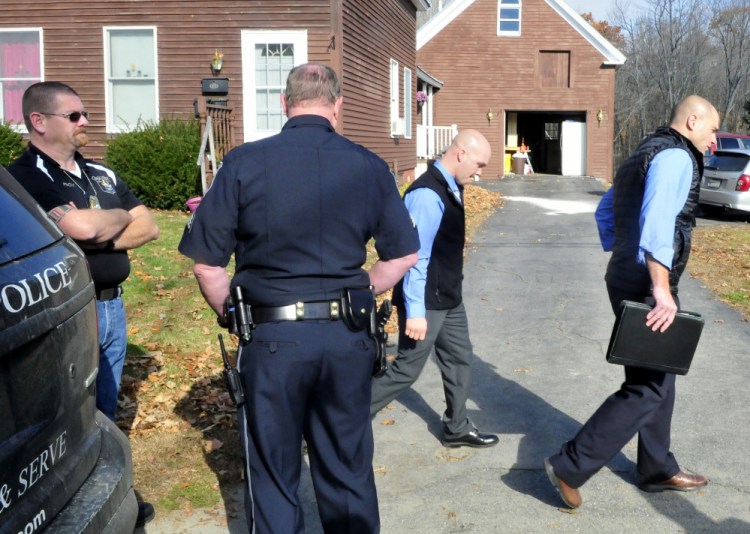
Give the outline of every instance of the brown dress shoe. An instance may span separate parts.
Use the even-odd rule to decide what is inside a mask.
[[[658,483],[641,484],[639,487],[642,491],[649,492],[659,492],[667,490],[684,491],[691,491],[707,485],[708,482],[706,478],[700,475],[693,475],[680,471],[671,478],[665,481]]]
[[[545,470],[548,477],[553,486],[555,486],[563,501],[567,506],[574,509],[580,507],[582,503],[582,499],[578,490],[569,486],[563,481],[557,477],[551,464],[550,463],[548,458],[544,458],[544,462]]]

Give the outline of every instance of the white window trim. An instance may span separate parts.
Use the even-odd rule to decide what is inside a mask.
[[[104,73],[105,97],[106,133],[122,133],[130,131],[136,127],[136,124],[130,129],[124,128],[116,125],[114,119],[113,102],[113,98],[109,80],[110,64],[110,50],[109,45],[108,32],[114,30],[152,30],[154,38],[154,60],[155,116],[158,122],[160,118],[159,95],[160,97],[159,82],[158,47],[158,35],[156,26],[103,26]]]
[[[40,80],[45,81],[44,31],[42,27],[15,27],[13,28],[4,28],[0,29],[0,32],[4,33],[33,32],[37,32],[39,36],[39,51],[40,57],[39,61],[40,67]],[[23,134],[28,133],[25,123],[24,121],[19,124],[12,125],[12,129]],[[5,121],[5,117],[2,98],[0,98],[0,122]],[[2,95],[2,82],[0,82],[0,95]]]
[[[390,60],[390,135],[394,138],[403,134],[399,130],[398,124],[399,116],[399,94],[400,90],[399,81],[399,62],[392,58]]]
[[[274,135],[280,132],[273,130],[257,130],[255,120],[256,116],[255,73],[255,44],[286,42],[294,44],[294,67],[308,62],[308,41],[307,30],[270,31],[266,30],[241,30],[242,69],[243,73],[243,89],[242,93],[243,109],[243,136],[245,142],[254,141]]]
[[[413,138],[412,137],[412,72],[410,68],[404,67],[404,138],[409,139]]]
[[[518,31],[500,31],[500,24],[501,20],[500,16],[502,5],[502,0],[498,0],[497,17],[497,36],[520,36],[522,28],[522,4],[523,0],[518,0],[518,8],[519,12],[518,21],[519,28]]]

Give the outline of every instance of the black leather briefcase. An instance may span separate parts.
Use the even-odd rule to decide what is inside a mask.
[[[688,373],[704,324],[704,320],[698,313],[679,311],[676,315],[674,321],[665,332],[655,332],[646,326],[646,316],[652,308],[646,304],[630,301],[623,301],[615,322],[606,357],[609,363],[639,367],[683,375]]]

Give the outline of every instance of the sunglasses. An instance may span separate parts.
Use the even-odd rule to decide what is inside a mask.
[[[88,111],[84,111],[80,112],[76,111],[71,113],[63,114],[50,113],[40,112],[44,115],[51,116],[58,116],[66,118],[73,123],[77,123],[81,117],[88,119],[89,114]]]

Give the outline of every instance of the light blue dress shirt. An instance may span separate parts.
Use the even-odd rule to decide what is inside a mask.
[[[646,263],[645,255],[649,254],[657,261],[671,270],[674,257],[674,239],[675,219],[682,209],[688,197],[693,173],[692,160],[685,150],[677,148],[670,148],[659,153],[652,159],[647,172],[644,196],[639,222],[641,231],[637,261],[642,264]],[[596,211],[595,216],[603,249],[607,251],[613,250],[614,238],[613,188],[610,188],[602,198]]]
[[[417,318],[426,316],[425,298],[425,290],[428,266],[435,237],[439,228],[445,208],[443,203],[437,193],[427,188],[419,188],[408,193],[404,199],[406,207],[410,214],[418,232],[420,243],[417,263],[404,275],[403,291],[407,318]],[[446,180],[452,192],[459,198],[459,190],[455,179],[437,160],[434,165],[441,173]]]

